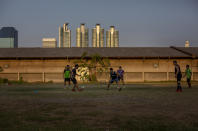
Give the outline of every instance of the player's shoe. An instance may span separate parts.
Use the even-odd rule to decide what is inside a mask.
[[[123,89],[121,88],[120,87],[118,91],[121,91]]]
[[[75,92],[75,89],[72,89],[73,92]]]

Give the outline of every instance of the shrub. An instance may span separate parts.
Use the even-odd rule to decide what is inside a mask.
[[[53,83],[53,81],[51,80],[49,81],[46,82],[48,83]]]
[[[8,83],[10,81],[6,78],[0,78],[0,83]]]
[[[20,77],[18,83],[19,84],[20,84],[24,83],[23,78],[24,77]]]

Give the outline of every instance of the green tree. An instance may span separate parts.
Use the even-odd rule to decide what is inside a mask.
[[[97,73],[101,74],[108,71],[108,67],[110,66],[110,62],[108,58],[102,58],[99,54],[95,54],[88,56],[86,52],[84,52],[81,57],[80,60],[78,60],[74,62],[75,64],[78,63],[80,68],[83,69],[78,71],[82,74],[84,75],[81,76],[81,80],[97,81]],[[87,71],[88,69],[88,73]]]

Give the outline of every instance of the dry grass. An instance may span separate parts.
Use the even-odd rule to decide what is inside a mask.
[[[37,85],[33,84],[25,85],[1,85],[0,90],[0,130],[22,130],[26,131],[31,130],[95,130],[151,130],[160,130],[164,131],[177,130],[198,130],[198,85],[193,85],[192,89],[184,88],[182,93],[175,93],[175,85],[171,84],[157,84],[136,84],[128,85],[119,93],[115,87],[112,87],[110,91],[105,90],[104,86],[100,87],[97,87],[93,85],[87,85],[84,91],[80,92],[72,92],[68,89],[63,89],[63,86],[59,84]]]

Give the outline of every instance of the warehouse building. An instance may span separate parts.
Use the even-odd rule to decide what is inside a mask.
[[[130,47],[108,48],[81,48],[73,47],[71,48],[10,48],[0,49],[0,65],[3,69],[3,72],[0,73],[0,77],[5,78],[12,80],[18,80],[21,76],[25,81],[34,82],[46,82],[50,81],[57,82],[63,82],[63,74],[64,67],[68,64],[72,66],[76,60],[79,60],[84,52],[88,53],[87,54],[86,58],[90,60],[90,55],[97,54],[104,58],[108,58],[112,67],[117,70],[120,65],[125,71],[125,81],[128,82],[160,81],[174,81],[174,71],[173,60],[177,60],[183,73],[185,71],[185,67],[188,63],[193,71],[192,80],[198,81],[198,47],[191,47],[187,48],[181,47]],[[108,72],[104,73],[99,73],[98,71],[97,76],[98,80],[103,82],[107,82],[109,77]]]

